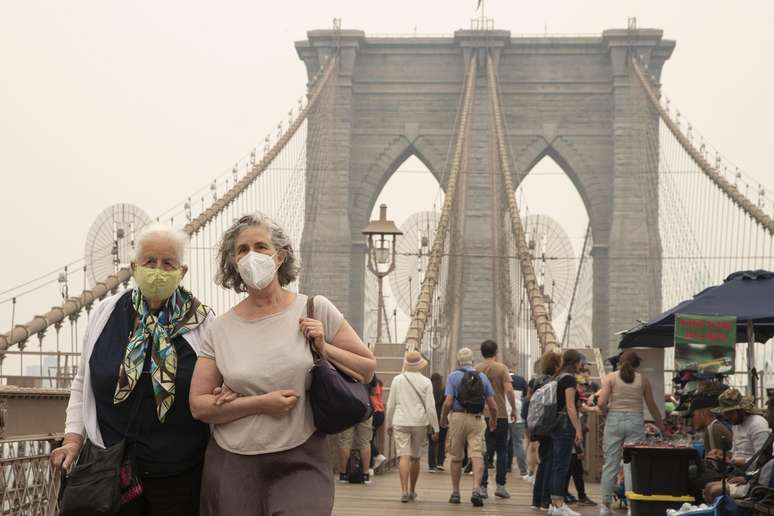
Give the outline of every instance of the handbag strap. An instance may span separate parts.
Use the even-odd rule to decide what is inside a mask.
[[[315,296],[313,295],[307,297],[307,318],[314,319],[314,302]],[[310,348],[310,350],[315,360],[319,359],[321,356],[314,343],[312,339],[308,338],[307,342]]]
[[[413,384],[408,377],[405,372],[402,375],[409,384],[419,399],[425,413],[426,417],[428,420],[428,425],[430,420],[428,412],[424,402],[424,400],[418,390]]]

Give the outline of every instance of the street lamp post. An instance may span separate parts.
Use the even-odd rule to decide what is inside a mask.
[[[394,222],[386,219],[387,206],[383,203],[380,207],[380,219],[370,221],[368,225],[362,232],[368,239],[368,269],[377,277],[378,285],[378,301],[377,318],[378,316],[376,343],[381,342],[384,309],[383,286],[383,278],[395,269],[396,247],[396,238],[403,234],[396,226]]]

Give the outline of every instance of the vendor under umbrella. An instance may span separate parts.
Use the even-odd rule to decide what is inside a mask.
[[[704,488],[711,482],[721,480],[722,476],[724,451],[729,453],[733,437],[731,430],[719,420],[717,415],[711,411],[719,406],[718,396],[712,396],[700,394],[691,400],[688,416],[691,420],[694,430],[703,432],[703,442],[705,458],[700,464],[696,477],[691,480],[691,494],[696,497],[697,501],[702,501]],[[722,460],[714,460],[707,457],[715,457],[720,456]]]
[[[733,442],[731,457],[725,460],[738,468],[743,468],[746,464],[767,442],[770,432],[768,424],[754,404],[751,398],[743,395],[736,389],[725,390],[718,398],[718,407],[711,410],[715,414],[721,416],[732,424]],[[728,494],[736,498],[742,498],[747,494],[748,487],[743,476],[738,476],[728,479]],[[704,489],[704,499],[710,502],[722,493],[721,480],[708,483]],[[723,460],[723,453],[719,450],[710,450],[706,455],[707,459]]]

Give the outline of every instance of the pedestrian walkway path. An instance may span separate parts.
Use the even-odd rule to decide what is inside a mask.
[[[511,495],[510,499],[496,499],[490,486],[490,497],[482,508],[475,508],[468,502],[472,486],[472,476],[463,475],[461,490],[463,503],[459,505],[448,504],[451,487],[449,472],[429,473],[423,468],[417,487],[418,500],[416,502],[400,503],[401,490],[397,469],[375,477],[370,485],[344,484],[337,484],[335,504],[333,516],[399,516],[414,515],[433,516],[449,514],[489,516],[512,515],[537,516],[546,514],[533,512],[530,508],[532,485],[516,476],[508,478],[508,489]],[[598,516],[599,507],[582,507],[572,506],[574,510],[581,512],[583,516]],[[599,484],[587,484],[588,495],[595,501],[599,501]],[[616,512],[617,516],[626,516],[626,511]]]

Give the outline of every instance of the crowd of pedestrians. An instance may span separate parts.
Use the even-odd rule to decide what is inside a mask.
[[[474,364],[474,352],[466,347],[457,352],[457,368],[450,373],[444,386],[442,377],[436,373],[429,379],[419,373],[427,364],[418,352],[406,354],[403,370],[392,382],[387,408],[386,425],[394,440],[400,461],[401,501],[407,503],[417,500],[416,488],[420,470],[419,459],[421,447],[428,441],[428,467],[430,472],[443,471],[443,457],[449,457],[451,488],[449,504],[462,503],[461,484],[466,464],[473,480],[469,499],[472,506],[481,507],[489,496],[490,466],[494,471],[495,489],[490,493],[505,500],[511,497],[507,487],[509,473],[515,472],[514,463],[521,479],[533,482],[533,510],[545,510],[556,515],[578,515],[566,504],[597,505],[587,497],[583,476],[584,430],[581,407],[586,399],[587,362],[579,352],[570,350],[563,355],[548,353],[541,360],[542,374],[529,381],[510,372],[507,366],[498,360],[498,346],[493,340],[486,340],[480,346],[481,361]],[[530,396],[550,381],[556,382],[556,401],[559,420],[550,435],[530,436],[525,430]],[[533,443],[540,460],[529,462],[527,442]],[[571,478],[575,483],[577,497],[569,495],[568,488]],[[443,432],[447,433],[446,439],[439,438]]]

